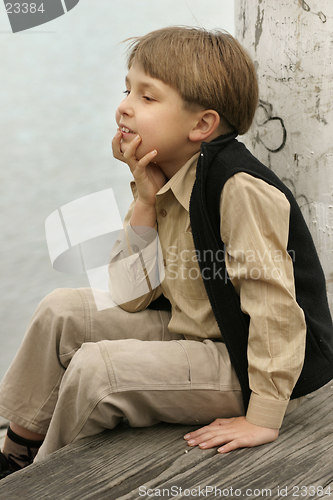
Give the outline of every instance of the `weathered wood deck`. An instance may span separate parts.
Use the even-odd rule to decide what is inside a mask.
[[[41,461],[1,481],[0,486],[0,500],[28,500],[57,499],[63,500],[111,499],[168,498],[176,499],[191,498],[268,498],[272,499],[293,498],[333,498],[333,382],[308,398],[296,411],[286,417],[278,441],[257,448],[237,450],[226,455],[217,454],[216,449],[203,451],[197,448],[189,448],[182,437],[190,427],[163,424],[143,429],[132,429],[124,425],[111,432],[106,432],[94,438],[88,438],[68,446]]]

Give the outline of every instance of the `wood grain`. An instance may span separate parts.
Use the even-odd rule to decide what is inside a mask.
[[[205,451],[187,446],[181,436],[194,427],[163,424],[148,428],[133,429],[124,424],[112,431],[71,444],[48,457],[44,460],[8,477],[0,482],[0,499],[8,500],[23,499],[35,500],[48,499],[75,500],[79,499],[110,500],[117,499],[126,500],[142,498],[170,498],[177,499],[201,497],[208,498],[230,497],[263,498],[277,499],[288,498],[315,498],[319,498],[321,490],[310,490],[309,486],[322,487],[333,496],[332,452],[333,448],[333,385],[329,385],[307,397],[300,407],[285,419],[278,441],[256,448],[238,450],[226,455],[219,455],[215,449]],[[148,488],[152,490],[149,497],[146,493]],[[322,495],[325,500],[329,499],[329,495]]]

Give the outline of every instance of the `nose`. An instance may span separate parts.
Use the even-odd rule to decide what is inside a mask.
[[[119,105],[117,109],[117,113],[118,113],[121,115],[126,115],[131,116],[133,113],[132,107],[130,101],[130,96],[126,96],[123,100]]]

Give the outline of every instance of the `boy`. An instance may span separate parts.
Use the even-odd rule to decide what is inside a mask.
[[[277,438],[284,414],[297,406],[302,396],[317,389],[333,378],[333,330],[326,297],[324,277],[309,233],[294,198],[272,172],[258,162],[235,137],[246,132],[252,121],[258,98],[257,83],[253,64],[241,46],[228,33],[211,33],[202,29],[173,27],[158,30],[133,41],[129,55],[125,96],[116,113],[118,131],[113,141],[114,156],[129,165],[135,181],[133,185],[134,201],[124,222],[124,230],[113,249],[109,267],[111,296],[120,306],[97,313],[90,289],[56,291],[43,300],[32,319],[22,346],[2,383],[0,393],[0,411],[11,423],[1,459],[3,475],[31,463],[39,448],[38,460],[70,442],[114,427],[125,416],[132,426],[149,426],[161,421],[198,425],[200,429],[185,436],[187,444],[205,449],[217,446],[220,453],[270,442]],[[171,311],[154,301],[163,297],[169,300]]]

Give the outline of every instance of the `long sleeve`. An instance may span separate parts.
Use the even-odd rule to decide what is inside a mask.
[[[129,312],[136,312],[145,309],[149,304],[153,300],[161,294],[160,285],[164,278],[164,266],[162,253],[156,228],[153,228],[144,234],[139,236],[133,229],[129,223],[134,204],[132,204],[124,222],[124,228],[119,234],[116,242],[112,250],[109,261],[109,288],[113,301],[123,309]]]
[[[226,266],[231,280],[240,298],[242,311],[250,316],[248,351],[248,371],[251,396],[246,418],[252,423],[273,428],[280,428],[294,386],[300,374],[304,360],[306,328],[304,314],[296,301],[292,259],[287,251],[290,204],[282,192],[262,180],[244,173],[238,173],[226,182],[221,197],[221,236],[227,251]]]

